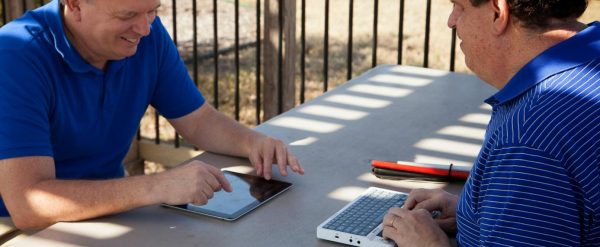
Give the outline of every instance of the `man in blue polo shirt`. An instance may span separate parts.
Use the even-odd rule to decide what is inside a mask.
[[[455,232],[458,244],[462,246],[600,246],[600,23],[596,22],[586,25],[576,20],[587,7],[587,0],[555,0],[549,1],[513,0],[452,0],[454,7],[448,21],[449,27],[456,29],[468,67],[482,79],[500,90],[486,101],[493,109],[482,148],[466,183],[460,198],[440,190],[413,190],[402,208],[391,209],[384,219],[384,236],[392,239],[400,246],[449,246],[449,241],[444,232]],[[442,212],[441,218],[432,219],[429,211],[438,210]]]
[[[277,163],[280,173],[287,176],[287,167],[299,174],[305,173],[294,156],[282,142],[246,128],[218,112],[206,102],[189,77],[175,46],[156,15],[160,0],[55,0],[0,28],[0,149],[0,216],[10,216],[18,228],[43,227],[59,221],[75,221],[123,211],[141,206],[160,203],[179,204],[189,203],[204,204],[219,189],[230,191],[231,187],[219,169],[197,160],[156,175],[125,177],[122,161],[137,130],[138,124],[148,105],[155,107],[187,141],[205,150],[249,158],[258,174],[268,179],[272,176],[272,164]]]

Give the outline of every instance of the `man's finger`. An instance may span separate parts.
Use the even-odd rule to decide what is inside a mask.
[[[299,161],[298,160],[293,154],[289,153],[288,154],[288,163],[293,171],[294,171],[299,174],[303,175],[304,173],[304,169],[299,165]]]
[[[256,154],[258,155],[252,155],[255,157],[251,159],[251,162],[253,165],[255,167],[257,176],[262,176],[263,170],[262,159],[261,161],[260,155]]]
[[[441,210],[441,205],[439,205],[439,201],[433,200],[425,200],[421,202],[420,202],[413,207],[412,210],[423,209],[427,210],[428,211]]]
[[[208,200],[204,194],[202,193],[200,193],[200,194],[196,196],[196,198],[190,203],[197,205],[205,205],[208,201]]]
[[[209,176],[205,176],[205,181],[204,181],[212,190],[214,192],[221,190],[222,186],[218,180],[217,177],[212,174]]]
[[[393,207],[395,208],[391,208],[388,210],[388,214],[393,215],[397,217],[403,218],[404,217],[408,214],[409,210],[408,210],[404,208]]]
[[[409,210],[414,208],[417,204],[427,199],[431,196],[431,190],[421,189],[413,189],[409,194],[409,195],[405,201],[404,206],[404,208],[409,209]]]
[[[393,223],[396,221],[399,216],[396,215],[392,213],[389,213],[385,215],[382,222],[384,226],[393,226]]]
[[[395,242],[399,242],[399,232],[396,228],[389,226],[384,226],[383,228],[383,232],[382,236],[386,239],[390,239]]]
[[[278,141],[275,146],[276,152],[277,166],[278,164],[280,174],[283,176],[287,176],[287,154],[288,156],[287,150],[284,145],[280,142]]]
[[[274,152],[273,148],[272,147],[265,150],[264,151],[263,158],[263,162],[262,166],[263,170],[263,175],[265,179],[269,180],[271,177],[272,172],[272,168]]]
[[[208,169],[211,174],[216,178],[221,185],[224,190],[228,192],[232,192],[233,190],[230,183],[224,175],[223,172],[215,167],[210,167],[213,169]]]

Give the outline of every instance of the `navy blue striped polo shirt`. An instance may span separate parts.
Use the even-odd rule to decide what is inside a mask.
[[[484,143],[463,190],[457,209],[458,244],[465,246],[600,246],[600,23],[595,22],[574,36],[545,51],[527,64],[497,93],[485,101],[493,107],[492,116],[485,135]]]

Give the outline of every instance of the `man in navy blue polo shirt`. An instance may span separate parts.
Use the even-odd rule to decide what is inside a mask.
[[[444,232],[455,232],[458,244],[462,246],[600,246],[600,23],[596,22],[586,25],[576,20],[587,7],[587,0],[452,0],[454,7],[448,21],[449,27],[456,29],[467,66],[482,79],[500,91],[485,101],[494,108],[482,148],[473,166],[460,198],[440,190],[413,190],[402,208],[391,209],[384,219],[384,236],[392,239],[400,246],[449,246],[449,241]],[[441,217],[432,220],[430,212],[434,210],[442,211]]]
[[[18,228],[43,227],[59,221],[75,221],[123,211],[141,206],[160,203],[179,204],[189,203],[204,204],[219,189],[230,191],[231,187],[219,169],[197,160],[156,175],[125,177],[122,163],[148,104],[154,106],[186,140],[202,149],[230,155],[248,157],[259,175],[270,180],[272,163],[277,163],[280,173],[287,176],[287,167],[299,174],[305,173],[296,158],[282,142],[246,128],[218,112],[206,102],[189,77],[175,46],[156,15],[160,0],[55,0],[0,28],[0,138],[0,216],[10,216]]]

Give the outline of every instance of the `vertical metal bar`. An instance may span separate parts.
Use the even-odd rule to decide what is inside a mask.
[[[198,60],[198,51],[197,30],[197,0],[193,0],[193,5],[192,9],[193,13],[193,53],[193,75],[193,79],[196,86],[197,87],[198,87],[199,81]],[[198,148],[194,146],[194,150],[198,150]]]
[[[379,1],[375,0],[374,5],[374,14],[373,31],[373,35],[372,54],[372,67],[375,67],[377,64],[377,57],[378,29],[378,5]]]
[[[278,114],[281,114],[283,111],[283,27],[284,23],[283,22],[283,5],[285,0],[279,0],[278,11],[279,29],[278,52],[278,95],[277,93],[278,99]]]
[[[324,78],[324,92],[327,92],[328,88],[328,66],[329,60],[328,62],[329,48],[329,0],[325,0],[325,24],[324,45],[324,72],[323,70]]]
[[[177,34],[177,9],[176,11],[177,0],[172,0],[172,14],[173,22],[172,20],[173,36],[173,40],[176,47],[178,45]]]
[[[305,100],[305,83],[306,73],[305,69],[306,63],[305,55],[306,49],[306,33],[305,35],[306,27],[306,0],[302,0],[301,3],[301,12],[302,10],[301,19],[301,74],[300,97],[300,103],[303,104]]]
[[[234,9],[235,17],[235,24],[234,22],[235,30],[235,100],[234,98],[235,104],[235,117],[236,121],[239,121],[240,109],[240,72],[239,49],[239,0],[235,0],[235,5]]]
[[[261,108],[261,38],[260,40],[261,34],[261,20],[260,15],[261,11],[260,7],[262,1],[258,0],[256,2],[256,41],[257,45],[256,54],[256,67],[257,65],[256,74],[256,125],[259,125],[261,122],[260,116]]]
[[[397,63],[398,65],[402,64],[403,46],[403,32],[404,12],[404,0],[400,0],[399,21],[398,41],[398,50]]]
[[[27,7],[26,0],[22,0],[21,2],[22,6],[23,14],[27,12]]]
[[[173,40],[176,47],[178,46],[177,31],[177,2],[176,0],[172,0],[172,7],[173,27]],[[175,148],[178,148],[180,145],[180,139],[178,134],[175,130],[174,137],[174,144]]]
[[[296,70],[295,65],[297,49],[296,48],[296,0],[283,0],[283,26],[282,30],[285,43],[282,48],[284,54],[282,67],[283,75],[283,85],[282,89],[283,95],[283,110],[286,111],[293,108],[295,105],[296,100],[295,93],[296,89],[295,88],[295,76]]]
[[[450,61],[450,71],[454,72],[455,70],[455,64],[456,46],[456,29],[454,28],[452,28],[451,48]]]
[[[7,12],[8,14],[7,7],[8,7],[6,1],[7,0],[2,0],[2,21],[3,21],[2,23],[3,25],[7,23]]]
[[[159,120],[160,116],[157,109],[154,109],[155,123],[155,144],[160,144],[160,130],[159,125],[160,121]]]
[[[218,13],[217,4],[217,0],[213,0],[213,28],[214,40],[213,44],[214,64],[214,79],[213,90],[214,94],[213,99],[213,104],[216,110],[217,109],[219,108],[219,104],[218,97],[219,93],[218,89],[219,87],[218,83],[219,75],[219,69],[218,62],[219,64],[218,41],[218,29],[217,22],[218,18],[217,13]]]
[[[431,0],[427,0],[426,19],[424,48],[424,58],[423,67],[427,68],[428,66],[429,45],[430,22],[431,16]]]
[[[352,59],[353,39],[353,10],[354,2],[355,1],[351,0],[349,2],[349,24],[348,39],[347,60],[347,74],[346,79],[349,80],[352,78]]]
[[[142,139],[141,132],[141,126],[142,125],[138,124],[138,128],[136,132],[136,140],[139,141]],[[46,4],[44,0],[41,0],[42,5]],[[158,136],[159,136],[157,132],[157,138],[158,140]],[[157,117],[157,115],[154,116]],[[159,124],[155,125],[158,126],[158,125]],[[4,3],[4,0],[3,1]]]
[[[192,9],[193,15],[192,13],[193,23],[193,80],[197,88],[199,82],[198,59],[198,51],[197,30],[197,0],[193,0],[192,3]]]

